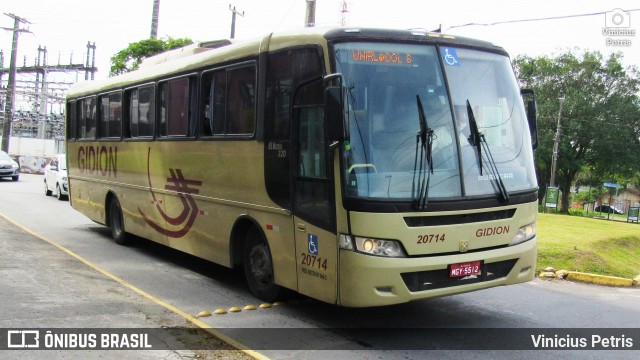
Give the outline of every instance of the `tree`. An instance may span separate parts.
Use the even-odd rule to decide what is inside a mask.
[[[193,43],[192,40],[185,38],[174,39],[170,37],[166,40],[160,39],[147,39],[134,43],[130,43],[128,47],[120,51],[111,57],[111,63],[110,76],[114,76],[135,70],[139,67],[144,58],[169,50],[185,46]]]
[[[545,56],[534,58],[524,56],[514,59],[514,67],[523,88],[533,88],[536,92],[539,120],[539,147],[536,153],[537,176],[541,187],[540,196],[544,194],[551,175],[550,165],[560,103],[559,98],[564,97],[561,119],[561,131],[556,176],[556,181],[562,193],[561,212],[568,213],[571,186],[578,173],[585,168],[593,170],[593,178],[603,180],[622,177],[632,177],[640,166],[640,116],[640,80],[636,67],[624,68],[621,64],[621,54],[612,54],[607,60],[598,52],[586,51],[578,56],[570,51],[553,58]]]

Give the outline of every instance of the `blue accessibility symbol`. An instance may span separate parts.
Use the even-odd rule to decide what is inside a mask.
[[[441,54],[444,61],[446,65],[451,66],[460,66],[459,59],[455,48],[450,48],[445,47],[441,48]]]
[[[318,239],[317,235],[309,234],[308,237],[308,252],[313,255],[317,255],[318,253]]]

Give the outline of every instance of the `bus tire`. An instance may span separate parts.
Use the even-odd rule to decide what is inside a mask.
[[[269,302],[276,300],[280,295],[281,291],[281,287],[275,284],[272,258],[266,241],[254,228],[248,231],[245,243],[243,257],[244,273],[249,287],[252,293],[261,300]]]
[[[118,200],[113,196],[110,201],[109,212],[109,220],[112,237],[118,245],[126,245],[130,243],[129,237],[125,230],[124,225],[124,221],[122,211]]]

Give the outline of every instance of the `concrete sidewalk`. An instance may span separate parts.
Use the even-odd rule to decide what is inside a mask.
[[[116,328],[151,329],[170,327],[189,327],[185,319],[102,274],[61,250],[0,217],[0,297],[0,330],[21,329],[75,328],[79,329]],[[177,359],[188,358],[211,359],[246,359],[251,358],[214,337],[197,334],[199,338],[188,340],[210,344],[207,348],[220,350],[193,351],[187,350],[27,350],[20,349],[0,351],[0,359],[30,359],[53,358],[78,359],[98,358],[103,359]],[[184,344],[184,339],[174,339],[177,343]],[[8,334],[0,334],[4,338]]]

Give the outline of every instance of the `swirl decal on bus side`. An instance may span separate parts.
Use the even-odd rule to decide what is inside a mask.
[[[178,216],[172,217],[165,213],[156,197],[151,181],[150,170],[150,154],[151,150],[150,147],[148,151],[147,170],[149,187],[153,201],[158,212],[167,224],[177,227],[180,227],[179,230],[171,230],[156,223],[152,220],[138,207],[138,210],[146,223],[156,231],[168,237],[176,238],[180,238],[186,235],[190,230],[194,223],[199,211],[198,207],[191,194],[198,194],[199,190],[189,186],[201,186],[203,181],[185,179],[181,169],[169,169],[170,176],[167,180],[165,187],[166,190],[175,191],[182,202],[183,210]]]

